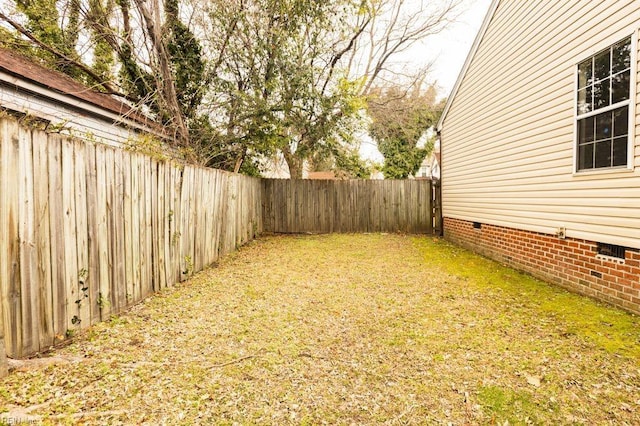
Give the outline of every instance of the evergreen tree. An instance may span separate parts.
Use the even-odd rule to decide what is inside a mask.
[[[413,174],[418,170],[422,162],[432,149],[433,141],[429,140],[425,141],[424,146],[419,146],[419,141],[424,137],[429,127],[435,125],[441,113],[443,103],[435,104],[435,90],[432,86],[424,92],[418,87],[409,92],[400,87],[392,86],[384,88],[373,88],[368,105],[368,112],[372,120],[369,131],[371,137],[376,141],[378,148],[385,160],[382,169],[385,178],[396,179],[404,179]]]

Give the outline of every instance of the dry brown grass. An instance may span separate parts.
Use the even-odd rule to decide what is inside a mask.
[[[185,284],[147,300],[124,315],[96,326],[54,355],[70,361],[14,373],[0,383],[0,409],[7,419],[21,416],[46,423],[137,424],[505,424],[640,424],[639,318],[549,286],[433,238],[395,235],[333,235],[329,236],[270,237],[255,241]]]

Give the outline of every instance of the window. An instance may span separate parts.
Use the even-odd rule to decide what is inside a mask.
[[[630,109],[631,105],[632,57],[632,38],[628,37],[578,64],[577,71],[577,170],[581,171],[608,168],[624,167],[628,166]]]

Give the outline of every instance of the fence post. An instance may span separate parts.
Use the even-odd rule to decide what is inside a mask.
[[[4,336],[4,329],[3,318],[0,312],[0,378],[4,377],[8,375],[8,367],[5,347]]]
[[[442,221],[441,194],[441,187],[440,180],[436,179],[432,179],[432,202],[433,234],[437,236],[443,236]]]
[[[15,225],[9,219],[9,205],[13,205],[14,198],[13,193],[7,190],[4,185],[0,193],[0,304],[0,377],[4,377],[8,373],[5,342],[4,338],[5,334],[5,296],[10,278],[10,265],[13,259],[9,253],[9,244],[7,236]],[[8,120],[4,119],[0,119],[0,182],[10,182],[10,178],[16,178],[12,175],[9,165],[13,157],[8,156],[13,151],[9,149],[12,143],[10,131],[14,132],[14,127],[10,126]],[[12,187],[15,185],[7,183],[6,187]]]
[[[4,322],[4,317],[3,306],[0,300],[0,378],[6,377],[8,374],[8,367],[4,335],[5,335]],[[5,291],[1,287],[6,284],[6,283],[2,275],[2,271],[0,268],[0,295]]]

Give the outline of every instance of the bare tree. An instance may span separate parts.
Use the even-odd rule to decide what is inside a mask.
[[[397,82],[398,78],[408,82],[409,86],[414,86],[425,78],[429,69],[428,64],[407,70],[406,59],[402,61],[402,55],[417,44],[442,31],[456,19],[462,4],[462,0],[442,0],[438,1],[424,0],[371,0],[368,14],[372,20],[365,34],[357,39],[357,45],[350,54],[348,67],[351,78],[362,80],[362,94],[368,94],[374,85],[381,85],[380,80]]]
[[[181,98],[183,89],[176,86],[180,83],[176,69],[180,64],[176,62],[175,54],[170,51],[171,43],[176,43],[176,33],[183,28],[178,18],[178,0],[119,0],[116,5],[114,0],[70,0],[66,1],[44,0],[47,8],[21,0],[16,0],[13,7],[18,19],[0,11],[0,19],[8,24],[33,45],[57,58],[57,62],[80,72],[104,92],[124,98],[153,112],[166,128],[172,130],[176,145],[185,149],[185,153],[193,152],[193,144],[188,123],[190,116]],[[119,60],[120,84],[113,79],[110,69],[114,53]],[[198,42],[186,40],[184,50],[192,49]],[[73,33],[64,44],[56,41],[66,33]],[[26,21],[29,25],[22,25],[19,20]],[[179,34],[184,38],[187,31],[183,31]],[[192,66],[197,61],[192,61],[186,66]],[[87,64],[87,59],[93,60],[93,64]],[[44,32],[37,28],[48,28]],[[25,14],[21,19],[19,12]]]
[[[422,84],[426,71],[422,68],[406,72],[401,56],[409,47],[440,31],[453,19],[460,0],[140,0],[39,0],[47,3],[52,15],[63,9],[64,15],[50,21],[57,23],[67,22],[70,44],[78,43],[78,30],[96,44],[103,43],[118,60],[117,71],[119,78],[116,82],[83,60],[91,55],[63,51],[6,14],[0,14],[0,20],[8,22],[31,42],[85,73],[106,92],[123,96],[148,108],[174,133],[177,144],[203,163],[235,171],[246,170],[256,157],[279,155],[285,158],[293,177],[301,177],[305,162],[323,157],[335,159],[321,163],[350,164],[342,155],[352,156],[357,141],[354,135],[365,126],[363,115],[373,89],[402,74],[407,89]]]
[[[312,157],[338,155],[349,150],[337,149],[341,146],[353,144],[353,133],[364,124],[361,119],[367,96],[373,86],[394,72],[402,72],[397,59],[409,47],[428,36],[442,30],[452,17],[458,4],[457,0],[435,2],[396,0],[332,0],[321,2],[294,0],[279,1],[271,0],[213,1],[189,0],[190,19],[195,33],[201,35],[210,55],[209,62],[214,75],[212,89],[207,98],[207,106],[214,125],[236,159],[235,168],[242,164],[248,153],[262,152],[270,155],[277,152],[285,158],[293,177],[301,177],[304,163]],[[408,86],[419,84],[425,73],[423,68],[412,73],[413,81],[408,80]]]
[[[159,0],[134,0],[137,10],[142,17],[146,38],[150,45],[150,49],[153,53],[152,58],[153,71],[151,74],[156,78],[156,86],[159,92],[158,100],[160,109],[167,115],[171,117],[176,130],[176,136],[182,146],[189,147],[189,131],[178,101],[174,77],[171,68],[171,59],[168,50],[166,38],[163,34],[163,30],[166,26],[164,17]]]

